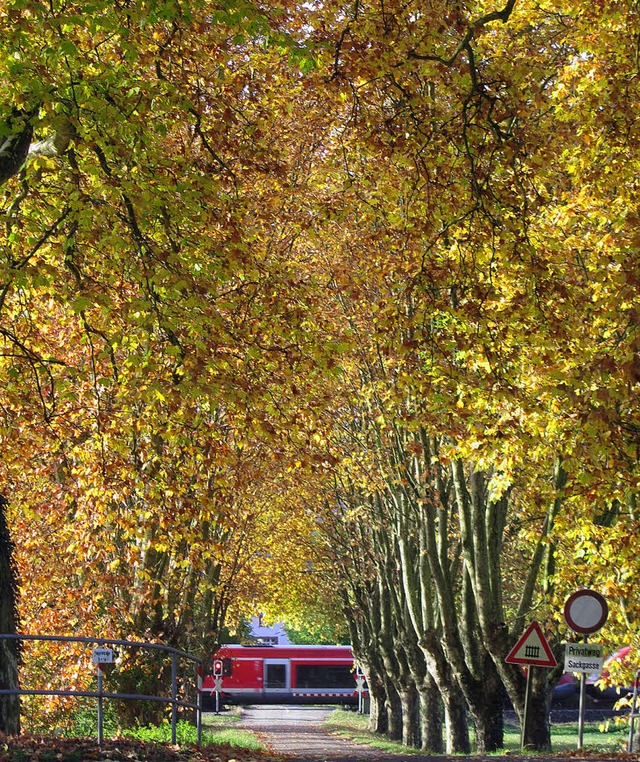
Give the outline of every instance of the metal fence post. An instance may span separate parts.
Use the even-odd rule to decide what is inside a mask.
[[[102,665],[97,663],[97,691],[98,695],[97,698],[97,720],[98,724],[97,733],[97,741],[99,746],[102,746],[103,742],[103,699],[102,695],[103,691],[103,678]]]
[[[197,743],[200,747],[202,738],[202,695],[203,673],[203,668],[202,664],[197,664],[197,681],[196,704],[197,704],[196,713]]]
[[[172,743],[175,746],[177,739],[177,714],[178,710],[177,701],[177,654],[172,651],[171,658],[171,689],[172,711],[171,725]]]

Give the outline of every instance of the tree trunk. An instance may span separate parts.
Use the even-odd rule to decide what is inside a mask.
[[[17,575],[13,555],[13,545],[9,533],[6,519],[7,499],[0,494],[0,634],[16,635],[18,627],[17,600]],[[14,690],[19,688],[20,645],[18,640],[0,640],[0,689]],[[0,696],[0,732],[9,735],[17,735],[20,731],[20,701],[18,696]]]
[[[478,666],[481,679],[473,681],[468,680],[466,685],[465,696],[475,726],[476,744],[476,752],[482,754],[496,751],[504,747],[504,719],[503,715],[505,690],[496,668],[490,655],[486,653],[483,660],[479,660]]]
[[[550,729],[549,715],[548,711],[543,709],[540,702],[532,702],[529,708],[529,714],[527,724],[527,730],[524,740],[524,747],[531,750],[542,751],[547,751],[551,748]]]
[[[364,660],[360,654],[355,657],[363,669],[366,676],[369,699],[369,723],[368,728],[371,732],[379,734],[386,734],[387,728],[386,695],[384,685],[378,674],[371,665],[371,662]]]
[[[369,730],[374,733],[382,734],[386,734],[388,728],[388,724],[386,708],[386,698],[383,686],[378,679],[369,685],[370,706],[369,725]]]
[[[3,134],[8,136],[2,138],[0,142],[0,185],[18,173],[26,160],[33,135],[33,127],[30,120],[35,112],[27,113],[14,108],[11,116],[3,122]]]
[[[441,697],[436,683],[431,676],[427,675],[423,684],[419,689],[420,711],[421,749],[426,752],[430,752],[434,754],[443,754],[445,750],[443,736],[443,710]]]
[[[528,714],[524,744],[525,748],[542,751],[548,751],[551,747],[550,714],[550,692],[547,685],[547,670],[543,668],[533,668],[531,694],[528,709]]]
[[[460,690],[456,686],[452,686],[442,691],[442,697],[444,705],[445,715],[446,743],[446,754],[458,753],[469,754],[471,749],[469,737],[469,732],[466,703]]]
[[[385,682],[385,689],[386,695],[385,706],[387,717],[387,736],[392,740],[402,740],[403,729],[402,716],[402,704],[398,692],[389,678]]]
[[[400,693],[400,697],[402,709],[402,741],[404,746],[417,748],[420,748],[420,736],[418,702],[418,695],[416,687],[413,685],[402,686]]]
[[[501,685],[497,685],[494,693],[483,691],[484,702],[480,702],[472,709],[476,735],[476,752],[482,754],[496,751],[503,748],[504,744],[503,690]]]
[[[470,745],[467,712],[467,704],[459,683],[445,654],[442,647],[442,638],[437,637],[435,631],[429,631],[424,634],[421,644],[429,665],[429,673],[437,684],[444,707],[446,746],[446,753],[470,753]]]

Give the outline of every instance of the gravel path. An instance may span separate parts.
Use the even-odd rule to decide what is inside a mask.
[[[261,706],[244,709],[241,726],[255,732],[264,739],[265,743],[277,753],[289,757],[301,757],[319,759],[335,759],[339,758],[358,759],[374,759],[380,756],[376,750],[329,732],[323,724],[326,717],[333,708],[289,706]]]

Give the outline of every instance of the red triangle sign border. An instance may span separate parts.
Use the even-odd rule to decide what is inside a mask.
[[[509,653],[505,659],[507,663],[522,665],[526,665],[548,667],[553,667],[557,666],[557,662],[546,639],[538,622],[534,620],[527,628],[516,644]],[[537,636],[544,651],[544,656],[530,654],[526,653],[525,643],[534,632]]]

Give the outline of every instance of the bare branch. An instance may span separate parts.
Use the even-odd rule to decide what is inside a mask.
[[[440,56],[420,54],[415,51],[409,51],[408,57],[420,60],[429,60],[439,62],[447,66],[451,66],[455,61],[463,50],[468,50],[470,43],[474,36],[476,30],[494,21],[501,21],[506,24],[515,6],[516,0],[508,0],[506,4],[502,10],[491,12],[469,23],[465,35],[456,48],[451,56],[447,59]]]

